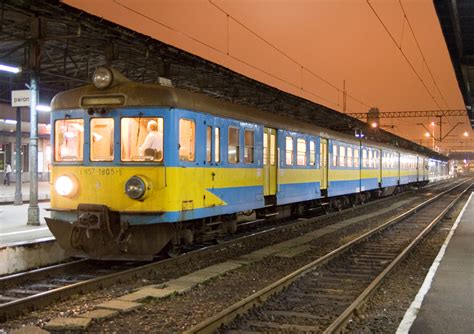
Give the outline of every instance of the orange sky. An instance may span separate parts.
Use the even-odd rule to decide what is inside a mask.
[[[217,63],[257,80],[342,112],[343,80],[348,94],[347,112],[366,112],[373,105],[384,111],[451,109],[463,109],[464,105],[434,8],[431,0],[296,0],[63,0],[68,4]],[[388,130],[418,142],[423,139],[431,145],[431,141],[424,136],[426,130],[416,123],[423,123],[429,128],[430,119],[382,119],[382,125],[394,125]],[[466,117],[445,117],[443,121],[443,135],[458,122],[462,122],[444,142],[459,146],[459,141],[466,140],[462,135],[465,130],[469,132],[468,144],[474,150],[473,135]],[[439,126],[434,134],[439,137]]]

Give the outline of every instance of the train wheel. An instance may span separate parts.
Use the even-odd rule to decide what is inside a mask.
[[[179,256],[181,254],[182,250],[181,246],[179,245],[174,245],[170,244],[167,248],[166,250],[166,254],[171,258],[175,258]]]

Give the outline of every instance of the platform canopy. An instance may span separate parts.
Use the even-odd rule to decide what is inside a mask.
[[[420,143],[424,140],[425,129],[418,124],[441,120],[437,118],[422,117],[417,119],[380,119],[381,129],[371,129],[363,122],[343,113],[367,113],[372,106],[384,111],[456,110],[457,115],[442,118],[444,134],[454,127],[449,136],[457,136],[468,129],[469,122],[465,114],[465,106],[438,21],[434,6],[428,1],[275,1],[268,2],[215,0],[176,1],[116,0],[91,1],[73,0],[56,1],[36,0],[21,1],[5,0],[1,5],[0,60],[23,67],[23,73],[10,77],[0,76],[0,99],[8,104],[10,89],[24,89],[25,80],[33,69],[40,75],[40,102],[49,101],[56,92],[87,83],[95,66],[109,63],[131,79],[143,82],[158,82],[160,77],[170,78],[173,85],[293,118],[297,118],[349,134],[360,128],[371,138],[408,148],[427,150],[405,140],[401,136]]]

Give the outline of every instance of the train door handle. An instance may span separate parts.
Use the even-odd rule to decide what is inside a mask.
[[[213,182],[216,174],[213,172],[211,173],[212,179]]]

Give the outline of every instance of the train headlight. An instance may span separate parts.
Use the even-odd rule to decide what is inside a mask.
[[[133,199],[137,200],[142,198],[145,194],[147,187],[145,181],[141,178],[137,176],[133,176],[126,182],[125,187],[125,193],[132,199]]]
[[[114,78],[112,71],[109,68],[105,67],[98,67],[94,72],[92,80],[96,88],[100,89],[104,89],[109,87],[112,83]]]
[[[65,175],[63,175],[56,179],[55,185],[55,189],[58,194],[62,196],[72,196],[76,193],[77,189],[77,184],[73,178],[73,177]]]

